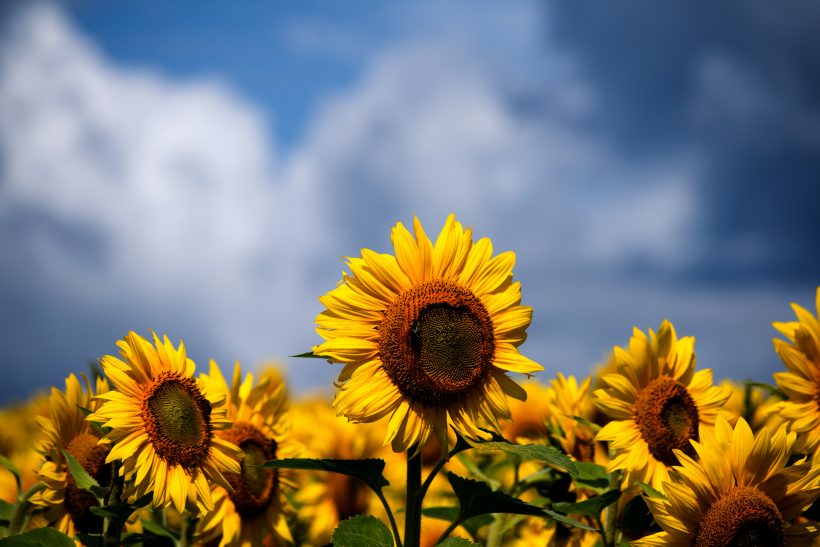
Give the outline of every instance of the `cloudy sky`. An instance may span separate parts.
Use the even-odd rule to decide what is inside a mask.
[[[86,0],[74,2],[6,2],[0,12],[0,338],[0,403],[55,384],[107,352],[130,329],[182,338],[201,368],[211,356],[226,365],[237,359],[249,367],[274,359],[285,366],[296,392],[328,387],[338,370],[321,361],[288,359],[319,341],[312,327],[320,294],[336,285],[343,269],[342,259],[366,247],[388,253],[390,226],[418,217],[434,235],[450,211],[501,250],[517,251],[516,275],[535,314],[523,352],[545,366],[544,380],[558,372],[585,374],[615,346],[626,343],[633,326],[654,327],[668,317],[682,334],[695,335],[699,366],[713,368],[717,376],[767,380],[781,366],[771,347],[771,321],[790,319],[790,301],[812,306],[820,275],[820,53],[820,4],[807,1],[772,5],[765,1],[694,2],[658,5],[644,2],[443,2],[181,3]]]

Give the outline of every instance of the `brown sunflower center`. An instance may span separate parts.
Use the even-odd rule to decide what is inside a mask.
[[[414,401],[432,405],[446,405],[463,397],[484,380],[490,369],[495,351],[493,323],[485,306],[472,292],[451,282],[436,280],[417,285],[398,297],[385,312],[385,316],[379,327],[379,353],[387,375],[403,394]]]
[[[66,449],[80,464],[86,472],[104,486],[110,482],[111,476],[111,465],[104,462],[109,450],[105,445],[98,445],[99,437],[86,433],[81,433],[69,442]],[[102,533],[103,519],[91,512],[91,508],[99,505],[93,493],[78,488],[70,472],[67,476],[67,482],[64,500],[66,509],[73,521],[76,529],[82,533]]]
[[[237,511],[244,520],[253,519],[265,512],[276,494],[279,480],[278,470],[259,467],[266,462],[276,458],[277,444],[275,440],[267,438],[258,428],[246,423],[238,423],[221,434],[223,438],[237,445],[244,453],[240,474],[226,474],[226,478],[233,488],[230,497],[234,504]]]
[[[777,506],[769,497],[753,487],[738,487],[722,497],[708,509],[701,523],[694,543],[695,547],[750,547],[762,545],[777,547],[785,545],[785,524]]]
[[[697,406],[692,397],[683,385],[669,376],[660,376],[649,383],[639,394],[636,404],[635,419],[641,433],[655,459],[668,466],[677,465],[678,461],[672,450],[678,449],[689,455],[695,455],[689,440],[698,440],[699,416]]]
[[[177,373],[164,372],[156,377],[145,392],[142,403],[142,415],[149,437],[156,452],[170,464],[191,468],[200,467],[208,456],[211,442],[210,404],[200,391],[193,379],[185,377]]]

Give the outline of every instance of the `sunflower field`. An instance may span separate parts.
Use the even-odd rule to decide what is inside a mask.
[[[71,374],[45,395],[0,411],[0,546],[237,545],[381,547],[456,546],[751,546],[820,545],[820,356],[820,287],[814,312],[793,304],[794,320],[775,323],[774,349],[784,365],[771,384],[714,380],[710,369],[697,367],[695,341],[664,319],[656,328],[637,329],[584,379],[548,370],[522,353],[533,310],[522,303],[522,285],[513,279],[514,252],[495,253],[489,238],[478,240],[451,215],[433,241],[416,218],[412,233],[400,222],[392,230],[393,255],[362,249],[361,256],[348,258],[340,282],[319,299],[325,309],[314,320],[318,344],[301,356],[312,366],[340,365],[334,399],[291,397],[283,374],[273,366],[252,374],[240,365],[194,364],[182,343],[154,333],[129,332],[89,373]]]

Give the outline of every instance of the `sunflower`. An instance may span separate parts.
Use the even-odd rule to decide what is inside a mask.
[[[715,429],[700,426],[699,441],[690,441],[700,460],[695,460],[682,450],[675,449],[681,465],[671,468],[670,480],[664,487],[666,498],[645,498],[656,521],[663,530],[633,543],[638,546],[701,546],[720,547],[740,545],[805,545],[809,536],[818,533],[815,525],[800,524],[793,521],[820,495],[817,479],[820,475],[820,467],[804,459],[791,466],[786,465],[795,443],[796,434],[781,427],[773,433],[765,427],[755,436],[745,420],[740,417],[734,429],[722,416],[717,419]]]
[[[533,378],[520,384],[527,394],[526,400],[522,401],[515,399],[510,401],[509,406],[511,413],[511,421],[504,424],[502,430],[502,435],[511,441],[520,444],[527,444],[544,441],[548,438],[547,423],[551,412],[549,406],[550,389]]]
[[[743,417],[755,433],[763,427],[767,427],[772,430],[776,429],[785,422],[780,415],[778,403],[782,402],[782,397],[771,393],[766,389],[755,385],[751,385],[747,382],[741,383],[726,379],[721,382],[721,386],[731,390],[731,395],[722,408],[720,414],[726,418],[730,425],[734,425],[739,417]]]
[[[338,378],[339,391],[333,404],[339,413],[356,422],[389,421],[385,441],[397,452],[424,445],[432,432],[446,448],[448,425],[469,439],[486,439],[491,436],[480,427],[498,432],[498,418],[510,419],[506,395],[523,401],[527,393],[506,375],[506,371],[529,374],[543,369],[540,365],[521,355],[516,348],[525,340],[533,309],[520,305],[520,283],[511,281],[515,255],[509,251],[492,257],[492,244],[488,238],[472,243],[472,229],[466,229],[450,214],[434,246],[416,217],[414,221],[415,239],[400,222],[393,228],[391,236],[396,256],[363,249],[361,258],[349,258],[347,263],[353,275],[345,274],[337,287],[319,299],[327,309],[316,317],[317,331],[326,341],[312,349],[315,354],[346,365]]]
[[[549,406],[550,410],[549,425],[551,436],[558,442],[565,453],[580,461],[591,462],[606,464],[606,456],[605,449],[596,442],[593,426],[579,421],[577,417],[592,423],[597,413],[597,409],[593,403],[590,391],[592,376],[588,377],[581,383],[572,375],[566,377],[559,372],[557,376],[551,383],[549,390]]]
[[[613,419],[600,430],[595,439],[609,442],[614,455],[608,466],[608,471],[625,470],[624,483],[628,486],[638,480],[649,483],[658,489],[668,477],[668,468],[677,463],[676,449],[691,456],[695,455],[689,440],[698,440],[699,425],[713,425],[720,408],[730,395],[729,390],[713,386],[711,369],[695,371],[694,339],[690,336],[678,339],[671,323],[664,320],[656,335],[650,328],[648,336],[638,329],[634,329],[628,348],[614,347],[614,354],[618,373],[604,375],[602,380],[608,387],[594,391],[594,403]]]
[[[799,321],[773,323],[774,327],[789,340],[774,339],[774,348],[789,371],[775,373],[774,377],[779,387],[789,399],[778,404],[777,408],[782,418],[788,422],[790,429],[799,433],[797,450],[806,453],[820,452],[820,377],[820,323],[817,317],[793,302],[792,307]],[[816,294],[816,308],[820,317],[820,286]]]
[[[121,474],[134,481],[131,496],[140,497],[153,491],[153,507],[166,507],[172,504],[180,512],[186,510],[194,512],[213,510],[209,481],[230,490],[231,486],[223,473],[240,473],[240,451],[235,445],[216,436],[213,432],[231,427],[230,421],[225,418],[224,394],[209,392],[201,381],[194,381],[195,363],[187,357],[183,342],[176,350],[166,335],[162,341],[154,334],[154,344],[132,331],[118,345],[123,360],[106,354],[100,361],[106,375],[117,389],[98,396],[103,404],[86,419],[98,422],[111,429],[103,439],[113,445],[104,462],[122,460]]]
[[[111,466],[106,464],[105,460],[109,447],[99,443],[101,435],[85,418],[86,414],[81,409],[93,410],[99,405],[92,397],[108,393],[109,387],[106,380],[97,378],[94,390],[87,378],[83,375],[83,383],[72,373],[65,381],[65,392],[53,387],[49,398],[50,417],[37,416],[37,420],[44,434],[37,447],[46,460],[39,471],[39,478],[45,485],[45,489],[32,496],[31,503],[46,508],[45,517],[60,531],[70,536],[80,533],[102,533],[103,518],[93,514],[90,508],[99,505],[94,495],[77,487],[68,469],[63,451],[69,452],[99,484],[109,484],[111,476]]]
[[[221,535],[220,545],[260,545],[269,538],[274,546],[293,542],[285,517],[285,502],[282,492],[283,486],[295,486],[278,470],[253,467],[272,459],[294,457],[298,452],[298,447],[290,440],[286,412],[286,388],[281,376],[271,373],[263,374],[255,387],[252,373],[248,373],[243,380],[239,363],[235,365],[230,388],[216,362],[210,361],[210,374],[201,374],[201,380],[211,392],[227,394],[227,416],[233,423],[230,428],[219,432],[218,436],[238,446],[244,453],[240,474],[227,473],[226,478],[233,488],[230,492],[221,487],[216,487],[213,495],[214,509],[199,521],[200,533],[205,537]]]

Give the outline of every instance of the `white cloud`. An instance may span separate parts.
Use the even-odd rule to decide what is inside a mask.
[[[202,352],[250,361],[304,350],[315,338],[311,321],[320,308],[315,297],[334,285],[342,268],[337,258],[363,246],[387,249],[389,226],[418,214],[433,233],[449,211],[495,240],[499,250],[515,248],[540,325],[540,341],[532,344],[537,357],[566,370],[587,368],[612,341],[579,344],[591,317],[632,301],[646,315],[664,294],[664,288],[618,292],[609,284],[595,294],[608,294],[610,300],[585,299],[580,277],[639,258],[663,268],[685,267],[698,214],[692,189],[699,161],[677,150],[649,165],[629,166],[576,122],[594,114],[595,94],[574,72],[571,57],[544,50],[539,25],[520,25],[527,15],[480,19],[498,35],[513,34],[511,57],[532,60],[532,73],[506,68],[493,40],[482,42],[478,33],[448,33],[395,45],[377,54],[358,84],[319,107],[304,138],[287,157],[276,157],[275,144],[257,109],[222,81],[179,82],[161,73],[119,67],[80,35],[55,7],[37,6],[22,18],[0,48],[0,222],[22,216],[28,235],[15,254],[40,265],[49,290],[93,313],[143,317],[192,322],[210,345]],[[294,375],[297,387],[325,384],[334,370],[308,366]],[[81,248],[98,248],[90,261],[60,234],[82,239]],[[560,322],[563,337],[549,336],[550,322]],[[549,355],[571,356],[575,363],[553,363]],[[565,329],[577,325],[575,339]]]

